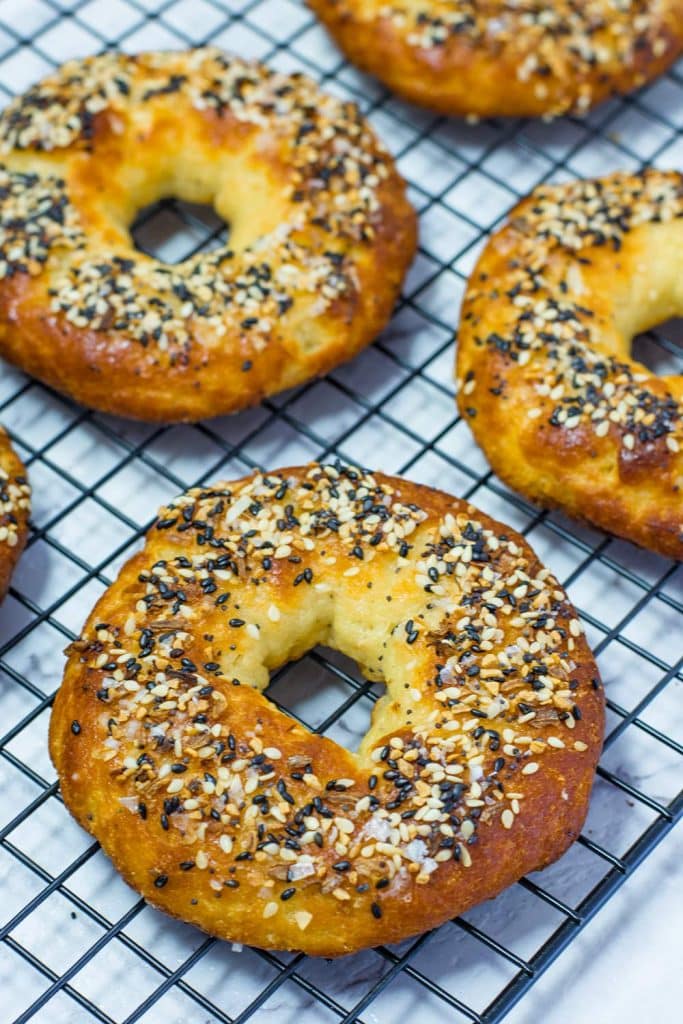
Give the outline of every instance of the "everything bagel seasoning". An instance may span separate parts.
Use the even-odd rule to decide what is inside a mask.
[[[181,834],[184,852],[175,872],[164,869],[165,889],[192,868],[207,873],[207,886],[228,900],[256,861],[264,870],[261,916],[269,920],[312,884],[340,903],[373,891],[367,912],[378,922],[382,917],[381,895],[406,876],[419,885],[438,884],[440,865],[454,861],[465,871],[475,862],[480,828],[498,820],[506,831],[514,828],[525,798],[517,779],[541,773],[557,751],[588,748],[571,734],[582,717],[573,657],[582,630],[549,570],[538,568],[530,575],[528,555],[507,534],[482,526],[474,513],[450,512],[424,534],[428,514],[418,503],[401,501],[393,485],[340,462],[287,474],[256,474],[240,484],[193,489],[162,508],[154,531],[179,552],[140,569],[136,597],[120,624],[98,621],[71,649],[71,656],[98,675],[101,712],[96,756],[110,767],[113,799],[156,831]],[[284,755],[258,722],[232,731],[229,712],[237,688],[250,684],[248,678],[226,678],[221,667],[226,639],[204,636],[206,659],[200,666],[186,656],[202,626],[202,608],[220,609],[228,629],[260,624],[246,615],[247,595],[292,571],[291,588],[311,559],[342,575],[353,562],[369,563],[391,551],[424,599],[424,610],[395,624],[391,635],[410,649],[433,654],[438,671],[411,694],[405,724],[369,752],[370,771],[356,778],[329,777],[314,755]],[[331,589],[324,570],[309,572],[308,584],[320,598]],[[271,604],[266,612],[270,630],[281,628],[279,609]],[[151,804],[160,807],[157,821],[148,818]],[[515,641],[501,645],[511,629]],[[303,911],[300,929],[311,922]]]

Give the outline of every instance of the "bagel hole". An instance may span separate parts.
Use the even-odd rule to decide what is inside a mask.
[[[372,712],[378,700],[386,692],[383,682],[367,680],[354,661],[337,651],[326,647],[317,647],[297,661],[291,662],[272,673],[270,683],[264,694],[281,709],[313,732],[318,732],[355,754],[371,725]]]
[[[130,228],[130,233],[135,247],[145,254],[169,265],[181,263],[201,251],[209,251],[226,244],[230,234],[230,227],[211,205],[187,202],[170,196],[143,208],[137,214]]]
[[[632,343],[632,357],[643,365],[654,374],[661,376],[674,375],[683,373],[683,318],[675,318],[667,321],[635,337]]]

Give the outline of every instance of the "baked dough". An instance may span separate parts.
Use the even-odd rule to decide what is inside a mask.
[[[154,905],[223,939],[331,956],[402,939],[446,920],[557,858],[577,836],[585,815],[603,730],[603,693],[579,620],[558,583],[518,534],[459,500],[421,485],[337,464],[303,466],[190,491],[162,509],[141,553],[134,556],[94,608],[79,640],[69,648],[65,676],[51,715],[50,746],[67,808],[100,842],[126,880]],[[356,660],[367,677],[387,683],[357,755],[299,725],[263,696],[270,672],[318,643],[328,644]]]
[[[26,471],[4,430],[0,427],[0,600],[5,597],[14,568],[25,545],[28,533],[28,519],[30,512],[30,487],[27,480]]]
[[[393,161],[353,104],[325,94],[307,77],[272,71],[208,48],[181,53],[109,54],[68,63],[0,113],[0,353],[46,383],[99,410],[149,420],[182,421],[235,411],[328,370],[372,341],[388,320],[416,245],[416,219]],[[138,210],[165,196],[214,205],[231,227],[229,243],[170,267],[135,250],[128,230]]]
[[[512,211],[508,223],[489,241],[469,281],[462,309],[457,358],[458,404],[495,471],[510,486],[543,505],[557,507],[574,516],[669,557],[683,558],[683,377],[657,376],[629,356],[633,336],[683,312],[683,177],[677,173],[650,170],[637,175],[617,174],[604,179],[540,187]]]
[[[659,75],[678,57],[683,46],[683,0],[530,0],[307,0],[352,62],[372,73],[394,91],[409,100],[447,114],[489,116],[555,116],[572,111],[581,113],[613,94],[628,92]]]

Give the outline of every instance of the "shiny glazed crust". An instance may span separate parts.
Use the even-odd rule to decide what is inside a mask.
[[[392,160],[353,104],[325,95],[307,77],[277,73],[209,48],[183,53],[111,54],[69,63],[8,106],[0,116],[0,353],[32,374],[87,405],[109,412],[147,420],[182,421],[235,411],[328,370],[353,356],[376,336],[388,320],[416,245],[416,219]],[[228,243],[169,267],[135,250],[128,229],[140,209],[169,194],[192,202],[212,203],[231,227]]]
[[[636,334],[683,313],[683,178],[675,172],[648,171],[637,175],[619,174],[600,180],[541,187],[514,209],[507,224],[489,241],[470,279],[463,304],[457,354],[458,404],[496,473],[513,488],[543,505],[559,507],[567,513],[671,558],[683,557],[683,377],[658,376],[630,358],[631,340]]]
[[[459,500],[421,485],[344,466],[315,464],[189,492],[162,509],[142,551],[131,559],[91,613],[80,639],[72,645],[51,720],[50,747],[67,807],[104,848],[126,880],[156,906],[224,939],[332,957],[403,938],[438,924],[558,858],[577,836],[585,816],[603,731],[603,696],[596,668],[575,612],[558,584],[520,536]],[[355,659],[369,678],[387,682],[357,755],[301,727],[262,695],[271,671],[317,644],[326,643]]]
[[[307,0],[352,62],[373,74],[404,98],[447,114],[487,116],[555,116],[572,111],[583,112],[609,96],[630,91],[659,75],[678,57],[683,43],[683,0],[556,0],[551,4],[543,0],[365,0]]]
[[[30,489],[23,464],[14,450],[5,431],[0,427],[0,600],[5,597],[14,568],[24,548],[28,533],[28,519],[30,512]]]

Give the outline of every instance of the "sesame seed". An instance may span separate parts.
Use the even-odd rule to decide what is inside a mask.
[[[511,246],[509,259],[497,260],[502,244],[495,242],[490,246],[491,264],[484,253],[481,274],[472,276],[465,302],[467,313],[460,330],[461,372],[459,399],[463,413],[463,385],[475,367],[479,375],[480,360],[502,360],[511,372],[533,359],[532,401],[525,414],[539,420],[538,445],[561,443],[561,434],[583,427],[586,433],[572,441],[576,456],[589,463],[590,431],[604,442],[599,449],[628,464],[638,452],[646,459],[658,449],[679,453],[683,431],[681,400],[660,387],[651,373],[612,350],[611,342],[604,339],[604,315],[596,316],[592,300],[597,281],[588,279],[595,251],[620,252],[630,234],[645,225],[672,221],[683,216],[683,190],[680,175],[651,169],[635,174],[615,174],[596,181],[584,180],[538,187],[501,232]],[[528,484],[529,496],[543,503],[564,503],[555,479]],[[486,408],[474,409],[484,416],[480,431],[485,449],[495,431],[487,429]],[[497,371],[501,381],[489,392],[500,399],[507,383],[507,371]],[[640,7],[639,0],[624,0],[622,14]],[[502,306],[510,315],[495,319],[489,311]],[[529,74],[534,74],[538,53],[530,51]],[[590,518],[589,502],[583,502],[584,515]],[[584,22],[581,34],[591,37]]]
[[[296,901],[297,884],[320,885],[325,898],[343,903],[390,884],[397,871],[405,872],[410,885],[438,885],[449,859],[467,869],[487,836],[485,825],[500,806],[504,828],[515,818],[522,796],[506,792],[510,778],[540,770],[565,713],[579,721],[582,687],[568,688],[570,617],[563,591],[550,573],[535,567],[525,546],[457,502],[445,517],[431,516],[417,504],[404,504],[393,483],[339,462],[330,468],[315,465],[283,474],[255,474],[241,482],[194,489],[168,503],[158,516],[163,536],[164,558],[140,556],[139,587],[115,620],[83,634],[79,657],[107,692],[106,707],[98,701],[103,755],[112,754],[113,783],[134,810],[143,797],[151,822],[183,840],[186,883],[224,893],[239,878],[222,879],[221,870],[262,872],[268,902]],[[401,692],[407,721],[390,730],[356,779],[347,760],[328,762],[299,726],[275,731],[257,714],[239,722],[231,713],[251,680],[246,656],[261,658],[273,638],[249,639],[247,629],[229,624],[236,619],[246,626],[248,585],[257,588],[262,610],[269,608],[271,586],[285,597],[308,567],[321,574],[334,557],[336,580],[353,548],[363,584],[380,578],[373,560],[388,557],[411,585],[414,576],[443,583],[447,599],[410,619],[398,616],[393,636],[408,658],[414,657]],[[204,645],[179,610],[185,602],[195,613],[208,612]],[[129,637],[123,627],[140,593],[147,600]],[[459,608],[455,598],[475,593],[479,599]],[[420,715],[411,723],[412,697],[419,699]],[[214,545],[198,541],[210,525]],[[227,601],[216,606],[215,579]],[[421,638],[416,648],[403,644],[414,633]]]

